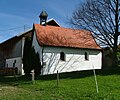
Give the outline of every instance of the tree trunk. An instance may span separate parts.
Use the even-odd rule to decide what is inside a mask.
[[[115,17],[115,25],[116,27],[115,28],[114,41],[113,56],[113,67],[117,67],[118,63],[117,54],[117,45],[118,39],[118,35],[119,31],[118,33],[119,29],[118,21],[119,19],[119,4],[118,0],[116,0],[116,4]]]
[[[114,47],[113,52],[113,62],[112,66],[115,67],[119,66],[118,65],[117,52],[117,51]]]

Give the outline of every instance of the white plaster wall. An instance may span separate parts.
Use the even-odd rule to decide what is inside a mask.
[[[33,37],[32,45],[34,48],[36,53],[39,53],[39,56],[41,64],[42,64],[42,50],[43,48],[39,46],[36,36],[35,31]]]
[[[5,67],[12,67],[13,69],[13,64],[16,59],[15,67],[19,68],[18,69],[18,74],[21,74],[22,76],[22,69],[23,71],[22,65],[22,61],[21,57],[17,57],[17,58],[6,59],[6,62]]]
[[[44,63],[45,63],[47,64],[43,66],[42,74],[44,75],[46,74],[50,74],[57,73],[57,71],[58,69],[59,73],[66,72],[76,71],[85,70],[90,70],[94,68],[95,69],[101,69],[102,61],[102,53],[100,51],[96,50],[87,50],[87,49],[85,50],[81,49],[69,48],[53,47],[46,47],[44,48],[43,59]],[[60,52],[64,52],[66,55],[66,61],[61,61],[60,58]],[[85,53],[86,51],[89,55],[89,61],[85,60],[84,52]]]

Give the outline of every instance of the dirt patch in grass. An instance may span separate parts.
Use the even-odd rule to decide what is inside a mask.
[[[1,87],[0,85],[0,96],[1,96],[9,94],[15,93],[19,91],[20,91],[22,90],[16,87],[10,86],[3,86]]]

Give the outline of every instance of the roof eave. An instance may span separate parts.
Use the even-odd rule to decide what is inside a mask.
[[[51,47],[55,47],[68,48],[72,48],[81,49],[85,49],[89,50],[87,49],[92,50],[97,50],[102,51],[102,48],[86,48],[80,47],[76,47],[64,46],[60,46],[48,45],[44,45],[38,44],[41,46],[46,46]]]

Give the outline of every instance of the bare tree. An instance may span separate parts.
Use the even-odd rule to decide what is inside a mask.
[[[71,21],[72,25],[76,27],[77,28],[81,29],[85,29],[93,32],[93,34],[98,43],[102,46],[108,46],[112,48],[113,49],[113,53],[114,65],[118,64],[117,63],[117,48],[118,40],[120,25],[120,0],[86,0],[83,5],[80,5],[73,13],[73,17],[72,15]]]

